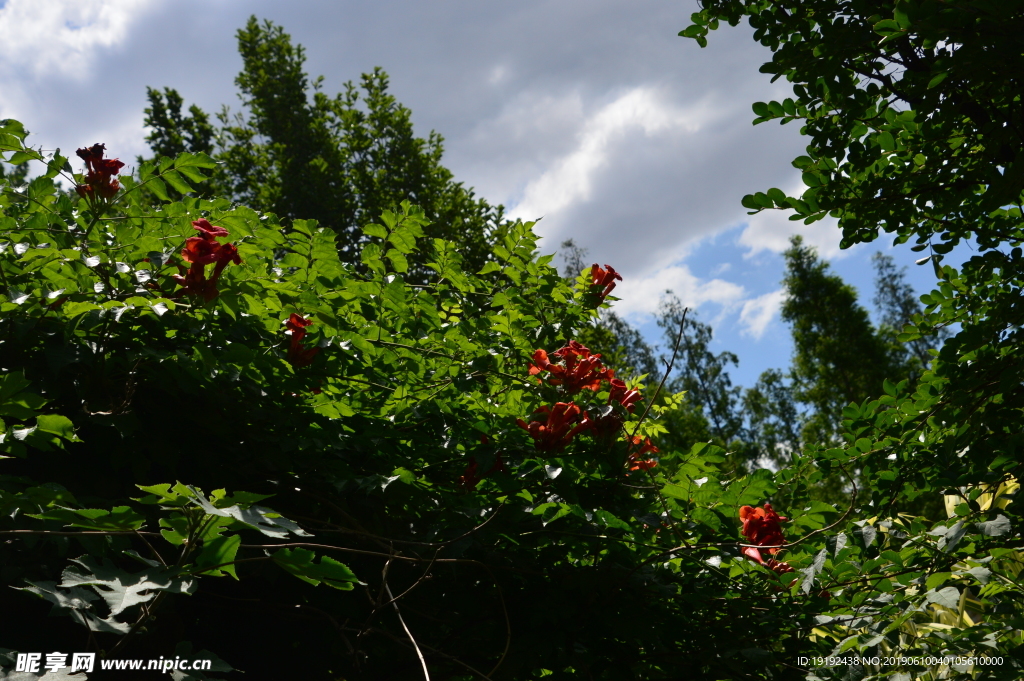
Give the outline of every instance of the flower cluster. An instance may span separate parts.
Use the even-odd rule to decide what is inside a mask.
[[[652,459],[642,459],[644,454],[660,452],[651,442],[649,437],[642,440],[637,436],[630,437],[630,452],[627,458],[627,465],[630,471],[644,470],[648,470],[657,466],[657,461]]]
[[[591,293],[597,296],[600,302],[603,302],[616,286],[615,281],[617,280],[621,281],[622,277],[610,266],[605,263],[604,270],[595,263],[591,268]]]
[[[553,407],[543,406],[536,410],[533,414],[545,414],[547,418],[543,421],[534,420],[528,423],[521,419],[517,420],[518,425],[526,430],[534,440],[536,449],[543,451],[558,451],[564,448],[575,435],[588,429],[591,424],[580,407],[573,403],[558,402]]]
[[[592,354],[588,348],[573,340],[566,346],[552,353],[556,357],[563,363],[559,364],[551,362],[546,351],[539,349],[534,352],[529,370],[529,375],[536,375],[542,372],[549,372],[548,384],[561,387],[571,394],[586,389],[597,391],[600,387],[602,380],[611,380],[615,373],[610,369],[604,369],[600,360],[601,354]]]
[[[642,397],[639,391],[629,388],[623,380],[614,378],[614,371],[603,366],[600,354],[594,353],[577,341],[571,340],[566,346],[549,354],[543,349],[536,350],[531,357],[529,375],[547,374],[546,378],[537,379],[542,383],[546,383],[571,396],[586,390],[598,392],[607,381],[609,397],[606,404],[592,408],[593,413],[589,413],[572,401],[558,402],[551,406],[544,406],[533,413],[542,417],[528,421],[517,419],[518,425],[526,430],[534,440],[536,449],[549,452],[560,451],[578,434],[589,431],[596,439],[606,441],[617,436],[624,422],[624,415],[632,412]],[[647,470],[658,464],[654,459],[644,458],[645,454],[658,452],[649,439],[634,437],[627,441],[630,445],[626,463],[630,471]]]
[[[111,199],[121,187],[118,180],[114,178],[125,164],[117,159],[104,159],[105,144],[98,143],[90,147],[77,149],[76,154],[86,163],[87,171],[84,184],[78,184],[75,188],[79,195],[91,203],[98,199],[107,200]]]
[[[320,348],[316,347],[308,348],[302,346],[302,341],[307,333],[306,327],[310,326],[313,322],[304,318],[298,314],[292,313],[285,324],[287,329],[290,333],[290,344],[286,360],[294,367],[298,368],[309,366],[313,361]]]
[[[214,299],[219,295],[216,284],[224,268],[230,263],[240,264],[241,260],[237,247],[232,244],[222,244],[216,241],[216,237],[228,236],[229,232],[222,227],[213,225],[205,218],[192,222],[192,226],[200,232],[199,236],[187,238],[185,246],[181,252],[182,258],[191,265],[187,272],[179,265],[183,276],[177,275],[172,276],[183,288],[178,294],[201,295],[207,301]],[[214,264],[214,271],[208,280],[205,274],[205,265]]]
[[[778,516],[769,503],[765,503],[763,509],[749,506],[742,506],[738,512],[742,523],[742,534],[750,544],[757,545],[745,547],[742,552],[749,558],[780,574],[792,572],[793,568],[786,563],[777,561],[771,556],[767,562],[762,557],[760,546],[767,546],[769,554],[773,556],[778,553],[780,545],[786,543],[780,523],[788,518]]]

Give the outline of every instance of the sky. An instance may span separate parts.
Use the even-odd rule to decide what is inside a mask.
[[[234,34],[252,15],[278,23],[306,48],[308,73],[324,76],[323,90],[331,95],[378,65],[390,75],[391,93],[411,111],[418,136],[435,130],[445,138],[444,164],[464,183],[492,203],[502,203],[512,217],[533,220],[548,254],[569,238],[588,251],[588,261],[610,264],[623,275],[614,309],[641,329],[652,343],[663,344],[653,318],[663,293],[669,289],[715,329],[714,351],[730,350],[741,358],[732,380],[749,387],[764,369],[788,367],[792,343],[779,315],[784,251],[792,234],[801,234],[860,294],[869,309],[873,295],[872,253],[890,252],[921,294],[933,287],[932,267],[915,267],[916,254],[885,239],[842,252],[834,220],[806,226],[778,210],[751,216],[739,203],[743,195],[777,186],[790,194],[801,191],[800,174],[789,164],[806,146],[795,125],[752,124],[751,103],[790,96],[789,86],[757,71],[771,53],[753,41],[749,26],[723,27],[710,35],[707,49],[677,35],[697,8],[695,0],[520,0],[514,3],[444,0],[313,1],[219,0],[0,0],[0,118],[20,119],[31,132],[30,144],[48,150],[106,143],[109,154],[127,161],[147,152],[143,122],[146,87],[170,87],[209,112],[240,106],[233,80],[241,67]]]

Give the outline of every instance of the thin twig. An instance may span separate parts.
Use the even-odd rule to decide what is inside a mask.
[[[167,564],[162,557],[143,535],[136,530],[133,532],[141,539],[160,562],[160,563],[166,567]]]
[[[501,665],[506,657],[510,647],[512,634],[511,625],[502,589],[496,577],[488,565],[481,563],[480,565],[489,573],[494,584],[498,591],[499,598],[503,611],[506,627],[506,643],[502,654],[498,661],[490,671],[487,676],[493,675]]]
[[[833,523],[827,526],[811,532],[807,534],[795,541],[784,545],[779,548],[788,548],[799,544],[813,536],[827,531],[843,523],[855,507],[858,491],[856,484],[853,478],[843,466],[837,462],[837,464],[850,481],[853,490],[849,507],[843,515]]]
[[[386,581],[382,584],[388,596],[391,600],[391,604],[395,611],[400,623],[414,648],[421,664],[426,681],[430,681],[430,675],[423,654],[411,632],[405,622],[397,605],[389,587]]]
[[[684,335],[685,327],[685,321],[689,308],[684,308],[677,336],[670,361],[666,365],[666,371],[639,421],[631,434],[628,446],[633,447],[640,426],[648,414],[667,379],[674,367],[674,363],[677,357],[680,343]],[[666,522],[672,522],[666,498],[657,487],[657,482],[650,468],[645,468],[646,473],[655,489],[655,493],[660,501],[666,516]],[[689,544],[683,532],[675,523],[668,526],[672,527],[683,544],[688,546]]]
[[[0,535],[7,534],[23,534],[42,535],[65,536],[90,535],[134,535],[162,536],[157,532],[142,532],[135,530],[101,531],[61,531],[39,530],[2,530]]]

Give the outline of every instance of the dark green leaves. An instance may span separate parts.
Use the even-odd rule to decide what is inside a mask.
[[[315,586],[322,583],[337,589],[346,591],[353,589],[358,580],[352,571],[341,563],[327,556],[321,556],[318,563],[313,561],[316,555],[313,551],[302,548],[289,549],[285,548],[272,554],[273,561],[286,571],[302,580]]]

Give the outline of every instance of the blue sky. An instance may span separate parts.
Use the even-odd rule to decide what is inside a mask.
[[[418,135],[435,130],[446,138],[445,162],[458,179],[494,203],[503,203],[516,218],[535,219],[549,253],[568,237],[589,250],[592,261],[611,264],[624,275],[617,310],[660,341],[660,332],[649,322],[661,292],[669,287],[716,328],[716,346],[738,353],[741,364],[733,379],[748,386],[764,368],[786,366],[790,354],[788,332],[778,317],[783,251],[793,233],[802,233],[871,304],[872,286],[871,254],[890,240],[840,253],[838,230],[826,220],[806,228],[778,211],[749,217],[739,203],[744,194],[775,187],[800,192],[799,174],[789,163],[805,146],[796,126],[752,125],[751,102],[788,97],[789,87],[757,71],[771,53],[752,41],[749,27],[721,28],[705,50],[677,35],[698,5],[691,0],[522,0],[516,3],[482,3],[471,0],[425,3],[412,0],[275,2],[255,0],[0,0],[0,118],[19,118],[33,134],[29,141],[46,149],[80,147],[100,141],[126,162],[147,151],[142,121],[146,86],[172,87],[210,112],[239,105],[233,81],[241,65],[233,33],[253,14],[280,23],[307,51],[309,73],[325,76],[324,89],[329,94],[378,65],[391,75],[391,93],[412,110]],[[913,283],[922,293],[931,287],[931,267],[913,267],[915,255],[905,248],[892,251],[899,264],[910,266]]]

